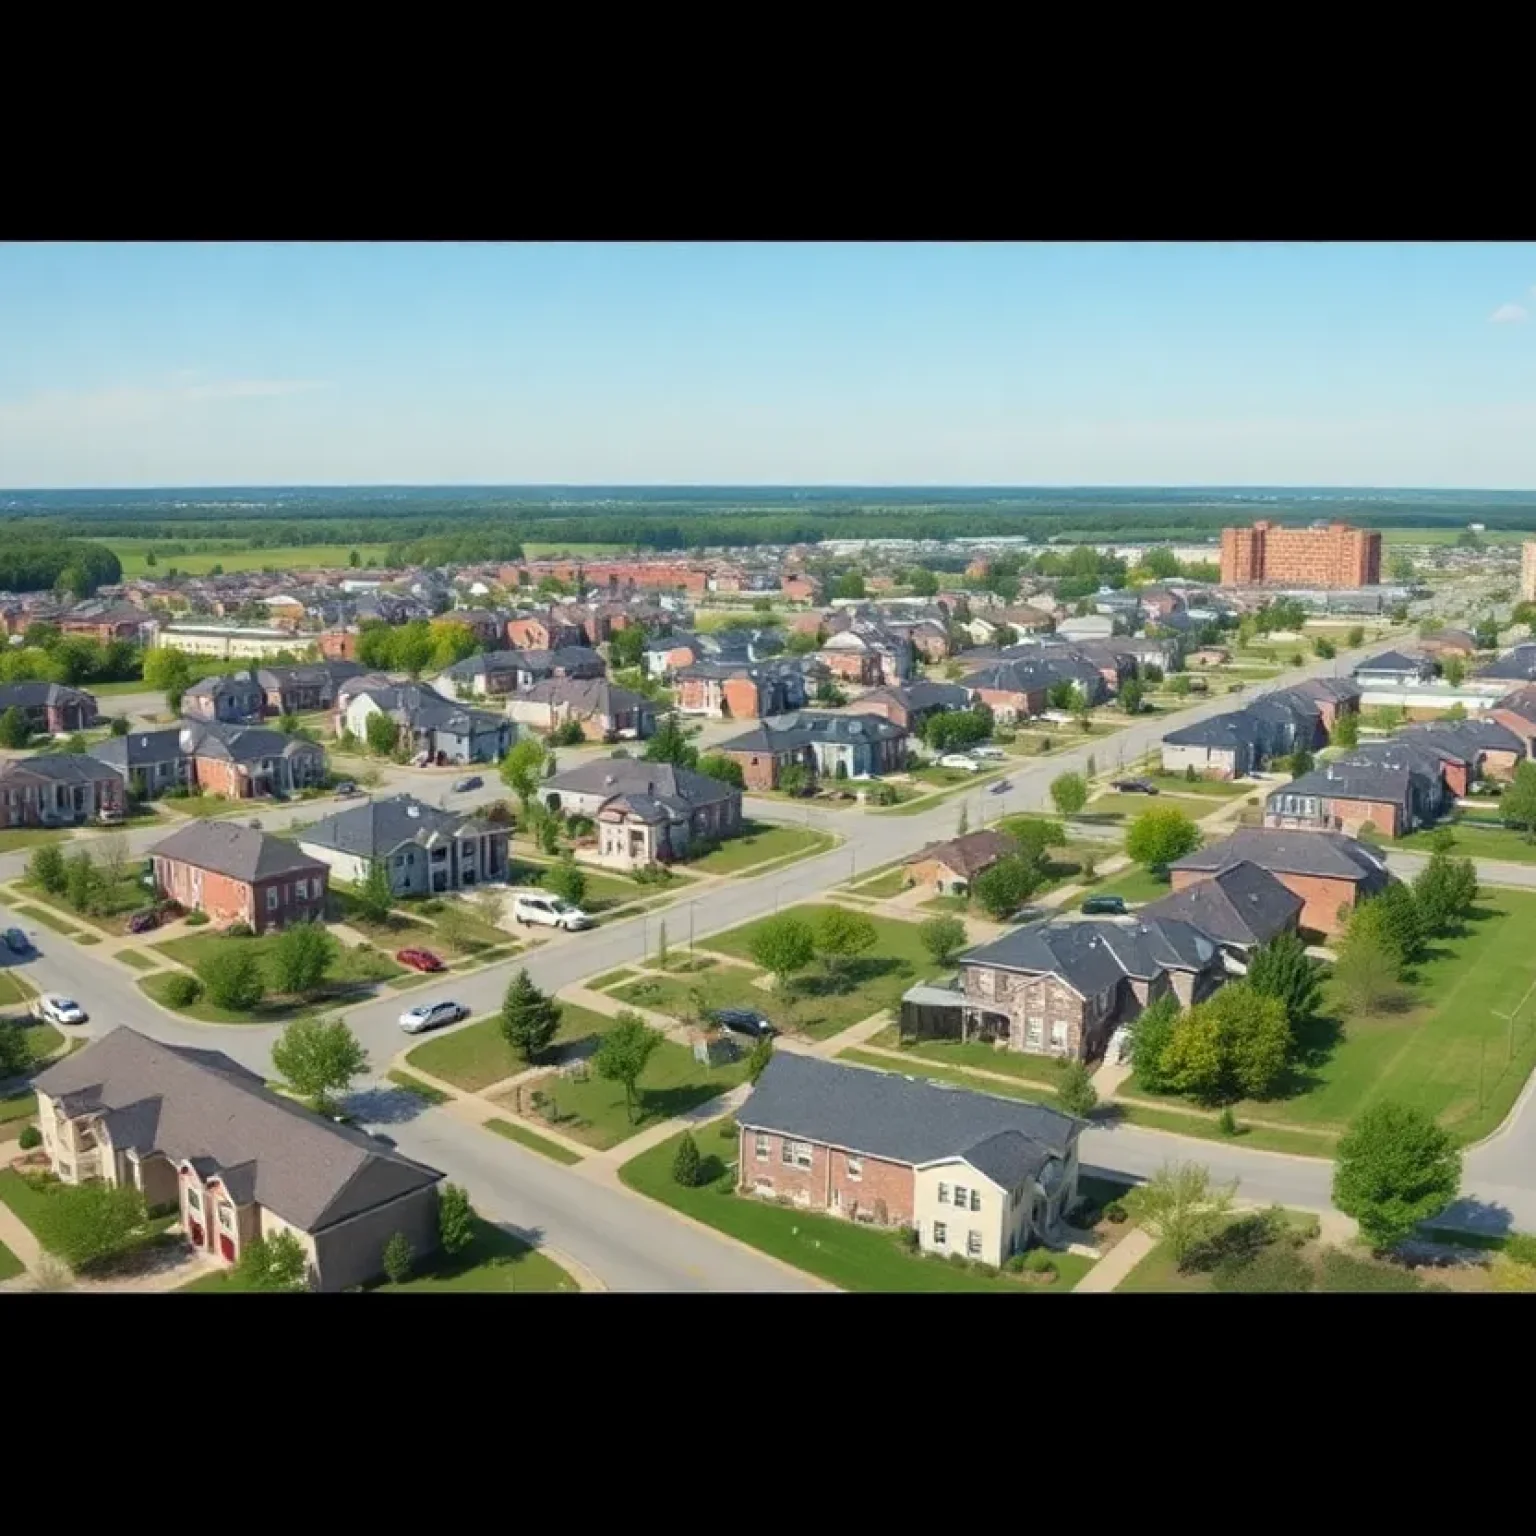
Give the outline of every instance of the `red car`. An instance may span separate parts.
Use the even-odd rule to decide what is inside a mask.
[[[444,962],[430,951],[416,948],[407,948],[398,952],[395,957],[398,963],[415,970],[429,973],[445,970]]]

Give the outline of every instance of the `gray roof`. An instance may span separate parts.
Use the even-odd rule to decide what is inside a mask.
[[[568,646],[550,650],[528,650],[520,652],[520,670],[533,674],[551,673],[556,670],[572,671],[583,670],[600,676],[606,673],[606,663],[597,651],[585,646]]]
[[[12,707],[35,708],[50,705],[57,706],[72,703],[85,703],[95,706],[95,697],[88,692],[52,682],[24,681],[0,685],[0,712]]]
[[[1472,676],[1499,680],[1536,681],[1536,642],[1516,646],[1493,661],[1478,669]]]
[[[1224,840],[1209,845],[1173,863],[1169,869],[1216,872],[1242,862],[1250,862],[1273,873],[1345,880],[1375,887],[1387,883],[1387,868],[1379,855],[1359,841],[1339,832],[1254,828],[1239,828]]]
[[[1262,735],[1258,719],[1243,709],[1208,717],[1166,734],[1161,738],[1164,744],[1180,746],[1197,746],[1233,749],[1240,747],[1252,749],[1258,745]]]
[[[179,758],[182,754],[179,726],[146,732],[135,731],[123,736],[110,738],[90,748],[88,755],[121,771],[131,767]]]
[[[1356,674],[1378,672],[1410,672],[1418,675],[1432,669],[1432,664],[1424,657],[1393,650],[1389,650],[1359,663],[1354,670]]]
[[[329,815],[301,831],[301,842],[371,859],[385,856],[406,842],[429,846],[441,839],[480,834],[497,830],[491,824],[471,815],[434,808],[406,794],[366,802]]]
[[[487,711],[472,708],[448,699],[427,686],[418,684],[380,685],[368,684],[348,691],[349,700],[364,697],[371,699],[382,711],[414,731],[440,731],[462,736],[490,730],[501,730],[507,725],[503,716]]]
[[[1525,756],[1525,742],[1521,737],[1497,721],[1486,719],[1469,719],[1460,721],[1434,721],[1411,724],[1405,727],[1403,737],[1422,741],[1436,748],[1451,752],[1470,761],[1488,751],[1511,752]]]
[[[622,714],[655,710],[654,704],[640,695],[609,683],[605,678],[566,678],[548,678],[534,685],[519,697],[533,703],[563,705],[577,715],[589,715],[607,718]]]
[[[1201,972],[1216,960],[1216,948],[1210,939],[1186,922],[1175,920],[1144,921],[1139,917],[1069,920],[1050,918],[1026,924],[960,955],[960,964],[1002,968],[1037,975],[1055,975],[1084,997],[1100,994],[1124,976],[1148,981],[1171,970]]]
[[[1139,908],[1138,916],[1144,921],[1172,919],[1187,923],[1220,943],[1245,946],[1263,944],[1292,925],[1306,903],[1290,891],[1275,876],[1247,861],[1231,865],[1209,878]]]
[[[855,1153],[919,1167],[959,1156],[1009,1190],[1038,1172],[1051,1157],[1064,1159],[1082,1128],[1082,1122],[1047,1106],[910,1079],[899,1075],[784,1052],[775,1054],[738,1114],[743,1126],[844,1148]]]
[[[172,1047],[120,1026],[77,1053],[54,1064],[36,1077],[36,1088],[59,1101],[68,1115],[104,1110],[113,1143],[194,1163],[201,1173],[227,1177],[233,1196],[252,1198],[301,1231],[314,1233],[439,1182],[442,1173],[387,1149],[367,1135],[336,1124],[265,1088],[260,1079],[220,1053]]]
[[[862,695],[850,708],[856,712],[874,702],[889,700],[897,703],[910,712],[943,709],[965,710],[970,704],[970,690],[960,685],[919,680],[904,685],[876,688]]]
[[[840,714],[809,711],[766,717],[752,730],[719,744],[715,750],[725,752],[756,751],[774,753],[791,751],[816,741],[852,743],[898,740],[908,736],[906,729],[878,715]]]
[[[609,758],[592,761],[558,773],[543,782],[540,789],[629,799],[658,801],[672,807],[690,808],[740,798],[741,791],[709,776],[670,764],[636,759]],[[641,815],[641,807],[632,806]]]
[[[1410,803],[1413,769],[1405,765],[1350,762],[1335,760],[1274,789],[1268,799],[1282,794],[1315,796],[1326,799],[1360,800],[1406,806]]]
[[[151,847],[149,855],[175,859],[249,883],[287,874],[322,873],[328,866],[304,853],[292,842],[234,822],[209,820],[193,821]]]
[[[254,676],[248,673],[207,677],[195,683],[185,690],[184,698],[198,697],[217,698],[223,696],[244,696],[253,692],[264,697],[262,685]]]
[[[44,754],[8,762],[0,767],[0,782],[35,777],[62,783],[79,783],[96,782],[117,776],[111,766],[94,759],[87,754]]]
[[[515,649],[475,654],[463,659],[443,669],[437,676],[465,680],[478,676],[486,676],[521,670],[524,651]]]

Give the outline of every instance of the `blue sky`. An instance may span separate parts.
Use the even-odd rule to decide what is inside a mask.
[[[23,487],[396,483],[1122,485],[1289,485],[1535,488],[1536,245],[973,245],[332,245],[95,245],[0,246],[0,486]]]

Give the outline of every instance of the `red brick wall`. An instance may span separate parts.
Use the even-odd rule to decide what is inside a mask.
[[[1023,694],[1010,691],[990,689],[976,689],[973,700],[985,702],[995,713],[1006,716],[1010,714],[1020,717],[1039,714],[1045,709],[1047,701],[1045,692]]]
[[[509,620],[506,627],[507,637],[510,644],[516,648],[541,650],[549,648],[549,631],[543,620],[535,618]]]
[[[746,677],[725,678],[721,686],[727,710],[733,719],[757,719],[759,712],[759,691],[756,682]]]
[[[318,636],[317,642],[321,655],[327,659],[356,660],[358,636],[350,631],[325,631]]]
[[[879,658],[865,652],[831,651],[824,650],[818,653],[819,659],[825,662],[833,674],[846,680],[861,684],[873,683],[879,679]]]
[[[1249,527],[1222,530],[1221,579],[1224,586],[1270,582],[1312,587],[1350,588],[1378,584],[1380,577],[1381,534],[1335,523],[1323,528],[1286,528],[1261,520]]]
[[[712,697],[715,684],[714,680],[699,678],[678,678],[675,682],[675,695],[677,704],[680,709],[692,711],[701,711],[712,708]]]
[[[749,789],[770,789],[776,786],[778,774],[778,760],[773,754],[742,751],[722,754],[738,763],[743,771],[745,787]]]
[[[908,1166],[868,1157],[862,1158],[862,1177],[853,1180],[848,1174],[848,1153],[819,1143],[811,1143],[812,1161],[809,1169],[782,1162],[781,1150],[784,1138],[766,1132],[767,1158],[761,1161],[757,1156],[757,1132],[742,1127],[739,1155],[741,1189],[755,1191],[759,1179],[771,1181],[771,1197],[804,1195],[810,1209],[847,1215],[878,1212],[889,1225],[910,1224],[913,1216],[915,1171]]]
[[[196,781],[206,792],[240,799],[249,785],[249,780],[242,781],[234,763],[218,759],[200,758],[196,761]]]

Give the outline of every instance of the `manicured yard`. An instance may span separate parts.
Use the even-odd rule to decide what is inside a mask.
[[[1090,896],[1119,895],[1129,903],[1136,904],[1155,900],[1172,892],[1171,881],[1165,876],[1160,876],[1141,866],[1132,866],[1095,883],[1084,892],[1083,900]]]
[[[1126,776],[1144,778],[1150,783],[1171,794],[1211,797],[1224,800],[1260,792],[1260,786],[1238,782],[1200,779],[1189,781],[1183,775],[1154,772]]]
[[[1536,842],[1528,841],[1522,832],[1494,825],[1474,825],[1464,820],[1447,826],[1453,838],[1452,853],[1458,857],[1519,863],[1536,863]],[[1434,831],[1419,831],[1389,843],[1378,843],[1374,846],[1425,854],[1432,852],[1431,842],[1435,835]]]
[[[248,799],[236,800],[209,793],[196,795],[178,796],[164,796],[158,802],[169,814],[196,819],[238,819],[242,822],[260,818],[262,810],[273,808],[278,802]]]
[[[1149,809],[1173,804],[1193,820],[1198,821],[1215,812],[1217,805],[1197,797],[1198,793],[1186,795],[1182,791],[1195,789],[1181,782],[1177,795],[1167,791],[1155,796],[1109,792],[1089,801],[1083,813],[1086,818],[1131,821]],[[1141,775],[1126,775],[1133,778]]]
[[[633,978],[637,973],[630,969],[622,968],[590,979],[584,985],[590,990],[603,990],[617,985],[622,982]]]
[[[754,1007],[763,1011],[780,1028],[821,1040],[885,1008],[893,1008],[910,985],[941,973],[921,944],[918,924],[871,915],[879,939],[870,951],[846,964],[840,977],[830,978],[819,962],[795,978],[787,995],[753,985],[753,974],[738,967],[727,967],[686,978],[650,978],[618,988],[610,995],[684,1019],[693,1015],[692,990],[702,991],[707,1008]],[[751,937],[765,919],[698,942],[700,948],[749,959]],[[813,922],[826,906],[786,908],[800,919]]]
[[[875,1036],[868,1042],[871,1046],[900,1051],[904,1057],[917,1058],[951,1070],[981,1069],[1053,1088],[1059,1080],[1064,1063],[1055,1058],[997,1049],[986,1042],[950,1040],[901,1041],[896,1026],[892,1025]],[[908,1071],[904,1063],[893,1058],[889,1062],[888,1070]]]
[[[9,852],[46,843],[67,840],[70,829],[58,828],[15,828],[0,831],[0,853]]]
[[[1042,1286],[1004,1277],[993,1278],[940,1260],[912,1256],[901,1247],[894,1233],[730,1192],[730,1169],[737,1155],[737,1138],[728,1121],[710,1126],[696,1135],[706,1166],[716,1175],[711,1183],[693,1189],[677,1185],[671,1174],[679,1138],[672,1138],[624,1164],[619,1175],[628,1187],[849,1292],[950,1292],[1069,1293],[1093,1262],[1067,1253],[1055,1256],[1061,1274],[1053,1285]]]
[[[50,1057],[61,1049],[65,1042],[65,1037],[57,1027],[42,1021],[28,1021],[23,1024],[23,1035],[31,1052],[33,1060],[40,1062]]]
[[[151,957],[138,950],[130,948],[121,948],[115,953],[115,958],[134,969],[142,971],[148,971],[157,969],[157,962]]]
[[[16,1278],[25,1272],[24,1267],[11,1251],[2,1243],[0,1243],[0,1282]]]
[[[1034,1102],[1047,1101],[1050,1091],[1046,1085],[1021,1079],[1015,1082],[983,1078],[967,1071],[906,1056],[895,1058],[855,1047],[838,1052],[836,1058],[840,1062],[949,1084],[982,1093]]]
[[[30,1087],[0,1098],[0,1141],[13,1139],[19,1136],[26,1123],[32,1119],[36,1110],[36,1095]]]
[[[73,937],[83,931],[78,925],[70,922],[50,908],[39,905],[18,905],[13,907],[13,914],[27,922],[36,922],[66,937]]]
[[[467,1092],[473,1092],[529,1069],[513,1052],[501,1035],[498,1015],[490,1015],[428,1040],[412,1049],[407,1058],[410,1064]],[[561,1025],[555,1044],[567,1048],[602,1033],[613,1024],[613,1019],[569,1003],[562,1003]]]
[[[774,860],[807,857],[832,847],[835,841],[832,835],[810,829],[746,821],[742,834],[724,841],[719,848],[702,858],[691,862],[689,868],[706,874],[727,875],[738,873]]]
[[[906,869],[899,866],[871,879],[852,885],[848,888],[858,895],[877,898],[888,898],[896,895],[906,888],[908,877]]]
[[[1122,1103],[1117,1099],[1108,1113],[1120,1122],[1204,1140],[1217,1141],[1254,1150],[1330,1159],[1334,1156],[1336,1135],[1322,1131],[1276,1129],[1269,1126],[1254,1126],[1240,1121],[1236,1137],[1223,1136],[1215,1117],[1185,1112],[1180,1108],[1148,1107],[1140,1103]],[[1121,1091],[1129,1093],[1135,1089],[1134,1081],[1122,1085]]]
[[[440,1105],[451,1101],[451,1095],[401,1070],[395,1069],[386,1073],[388,1080],[430,1105]]]
[[[23,880],[18,884],[30,905],[14,909],[18,914],[39,922],[71,937],[83,930],[89,932],[104,931],[116,934],[125,933],[128,916],[149,904],[151,897],[139,881],[141,863],[132,859],[116,881],[107,881],[104,873],[98,896],[98,910],[89,916],[63,909],[58,898],[50,897]]]
[[[581,1155],[544,1137],[520,1124],[498,1118],[492,1118],[483,1122],[486,1129],[564,1165],[571,1165],[581,1161]]]
[[[47,1187],[37,1185],[13,1169],[0,1170],[0,1203],[4,1203],[15,1217],[36,1235],[43,1204],[49,1197]]]
[[[37,994],[31,984],[11,969],[0,969],[0,1004],[27,1002]]]
[[[636,1119],[629,1119],[622,1085],[603,1079],[590,1070],[583,1079],[565,1075],[545,1080],[538,1089],[554,1102],[560,1118],[555,1123],[564,1134],[599,1149],[610,1147],[645,1129],[693,1109],[744,1081],[746,1072],[746,1049],[733,1061],[708,1068],[697,1063],[688,1048],[665,1040],[654,1050],[638,1086]],[[519,1113],[518,1090],[512,1090],[497,1100]],[[530,1114],[528,1090],[522,1090],[521,1113]]]

